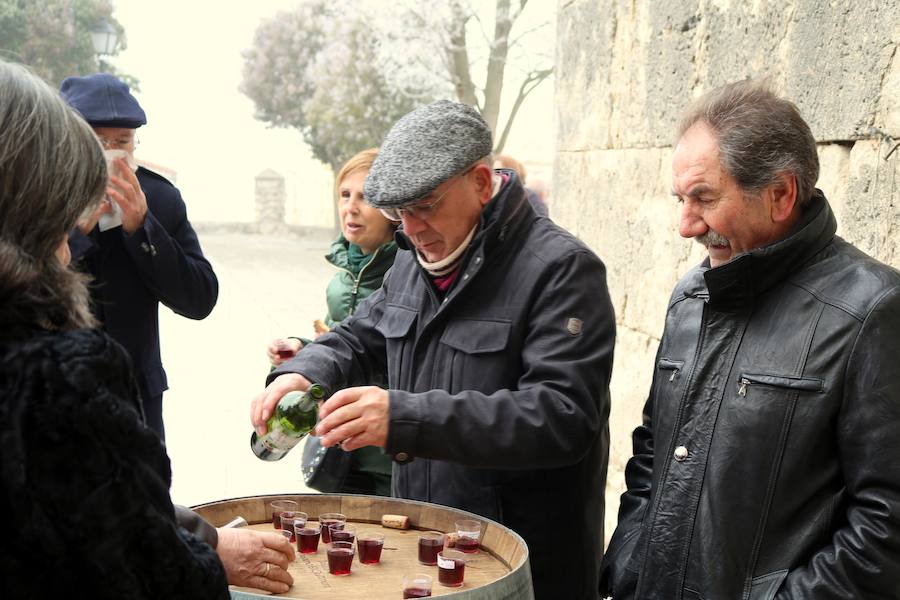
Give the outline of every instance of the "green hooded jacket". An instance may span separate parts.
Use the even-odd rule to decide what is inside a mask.
[[[330,253],[324,258],[339,270],[327,285],[326,296],[328,311],[325,321],[330,329],[353,313],[359,302],[381,287],[383,278],[387,270],[392,266],[398,248],[392,239],[378,248],[358,271],[353,268],[349,259],[348,241],[341,234],[332,244]]]
[[[331,328],[352,314],[361,301],[381,287],[384,275],[392,265],[397,251],[397,246],[393,240],[381,245],[361,267],[354,268],[349,257],[349,242],[341,234],[332,244],[330,253],[324,258],[339,270],[327,285],[326,294],[328,313],[325,320],[327,326]],[[382,449],[375,447],[364,447],[353,452],[361,472],[390,475],[392,468],[391,458],[383,453]],[[382,494],[390,491],[381,489]]]

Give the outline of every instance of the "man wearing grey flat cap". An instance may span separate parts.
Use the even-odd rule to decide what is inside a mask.
[[[340,444],[346,451],[369,445],[380,446],[394,458],[393,495],[452,506],[498,521],[521,535],[528,544],[535,594],[538,599],[597,599],[598,570],[603,540],[603,496],[608,454],[609,383],[615,334],[614,316],[607,290],[604,265],[586,246],[546,218],[536,216],[514,171],[491,169],[491,132],[479,114],[467,105],[440,101],[411,112],[396,123],[386,137],[365,184],[366,200],[402,225],[396,237],[400,252],[382,287],[359,306],[355,314],[275,370],[266,389],[252,401],[251,420],[261,433],[278,400],[288,391],[306,389],[311,381],[324,385],[333,395],[321,407],[316,431],[325,447]],[[387,376],[388,390],[364,384]]]
[[[204,256],[196,234],[187,217],[186,206],[178,189],[164,177],[143,167],[134,168],[135,132],[148,121],[144,112],[124,82],[105,72],[81,77],[68,77],[62,82],[60,94],[91,126],[106,151],[110,172],[107,199],[99,210],[70,233],[69,244],[74,266],[92,276],[91,297],[93,311],[107,333],[125,347],[133,361],[147,423],[164,440],[162,397],[168,386],[160,355],[158,308],[161,302],[178,314],[194,319],[203,319],[212,311],[218,297],[218,282],[212,267]]]

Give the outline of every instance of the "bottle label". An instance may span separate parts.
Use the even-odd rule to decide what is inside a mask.
[[[271,451],[280,450],[285,452],[291,449],[299,442],[300,438],[287,435],[281,428],[276,426],[274,429],[262,437],[261,441],[264,446]]]

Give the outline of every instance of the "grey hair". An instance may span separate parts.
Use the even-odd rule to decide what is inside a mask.
[[[682,117],[678,127],[678,140],[698,121],[708,125],[717,137],[721,164],[746,194],[756,196],[765,188],[777,182],[780,174],[787,172],[795,175],[797,184],[797,201],[802,206],[812,198],[819,172],[819,165],[815,140],[809,127],[793,103],[774,95],[766,81],[745,80],[728,84],[708,92],[693,103]]]
[[[61,263],[55,251],[82,214],[94,209],[102,198],[107,178],[106,165],[102,150],[90,127],[59,97],[58,93],[24,67],[0,60],[0,330],[5,333],[36,327],[67,329],[96,325],[89,309],[87,278]]]

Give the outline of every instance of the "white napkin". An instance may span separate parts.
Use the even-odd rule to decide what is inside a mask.
[[[109,203],[112,208],[111,212],[103,214],[98,221],[98,225],[100,232],[105,231],[122,225],[122,208],[114,201],[108,197],[103,201]],[[108,172],[111,174],[119,175],[118,166],[113,162],[119,158],[124,158],[129,167],[136,172],[137,166],[133,158],[127,151],[120,149],[108,149],[103,151],[106,157]]]

